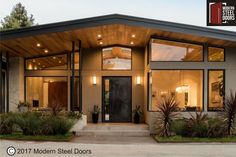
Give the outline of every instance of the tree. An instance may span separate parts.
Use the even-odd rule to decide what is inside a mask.
[[[2,20],[1,19],[1,23],[2,27],[0,29],[3,30],[14,29],[18,28],[27,27],[34,25],[34,19],[32,14],[31,13],[29,17],[27,14],[27,11],[24,6],[20,3],[17,3],[13,8],[12,12]]]

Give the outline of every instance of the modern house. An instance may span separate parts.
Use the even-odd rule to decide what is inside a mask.
[[[179,111],[184,115],[189,112],[204,111],[210,114],[222,110],[224,95],[229,94],[230,90],[236,91],[236,32],[220,30],[143,18],[115,14],[110,15],[42,25],[13,30],[1,31],[0,50],[0,83],[0,92],[1,112],[17,111],[16,104],[20,101],[29,102],[34,109],[41,110],[47,109],[55,105],[60,105],[64,110],[81,111],[88,115],[88,121],[91,121],[91,113],[94,105],[99,105],[102,109],[100,122],[132,122],[132,110],[139,104],[144,112],[144,121],[150,125],[157,112],[158,103],[168,96],[173,96],[179,103]]]

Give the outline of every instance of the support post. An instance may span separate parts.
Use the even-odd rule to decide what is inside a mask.
[[[75,43],[76,42],[72,41],[72,45],[71,60],[71,69],[72,71],[71,84],[70,92],[71,96],[71,102],[70,106],[71,105],[70,107],[71,111],[74,111],[75,108],[73,107],[75,106],[74,103],[75,102],[74,99],[74,87],[75,73],[74,63],[75,49]]]
[[[3,88],[2,90],[2,52],[0,52],[0,113],[1,113],[5,112],[3,110],[3,105],[6,105],[2,103],[4,102],[1,100],[3,100],[2,95],[3,95],[2,92]]]
[[[79,40],[79,46],[78,44],[79,48],[79,112],[82,112],[82,78],[83,80],[82,75],[82,64],[83,66],[82,61],[82,47],[81,40]]]
[[[7,104],[5,105],[7,105],[6,112],[9,112],[9,55],[10,54],[6,53],[6,66],[7,64],[6,71],[6,84],[7,88],[6,89],[7,100]]]

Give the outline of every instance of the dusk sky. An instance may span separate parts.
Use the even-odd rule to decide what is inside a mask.
[[[64,21],[84,18],[117,13],[122,14],[135,16],[155,19],[180,23],[195,25],[206,27],[206,0],[142,0],[0,0],[0,19],[2,19],[6,16],[9,15],[13,7],[16,3],[21,2],[26,8],[29,14],[34,14],[35,22],[39,24],[43,24]],[[232,31],[236,31],[236,27],[230,26],[232,27],[212,27],[218,29],[224,29]]]

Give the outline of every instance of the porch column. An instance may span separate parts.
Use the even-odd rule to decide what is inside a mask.
[[[0,52],[0,104],[1,102],[0,109],[0,113],[4,112],[3,109],[4,102],[3,104],[2,99],[3,101],[2,94],[2,52]]]
[[[79,42],[79,112],[82,112],[82,64],[83,66],[82,61],[82,50],[81,46],[82,48],[81,41],[80,39]]]
[[[75,74],[74,69],[75,71],[74,66],[74,59],[75,53],[74,55],[75,51],[75,43],[76,42],[72,41],[72,45],[71,60],[71,66],[72,74],[71,78],[70,91],[70,99],[71,97],[70,106],[71,104],[70,109],[72,111],[74,111],[74,105],[75,107],[74,102],[74,84]]]

